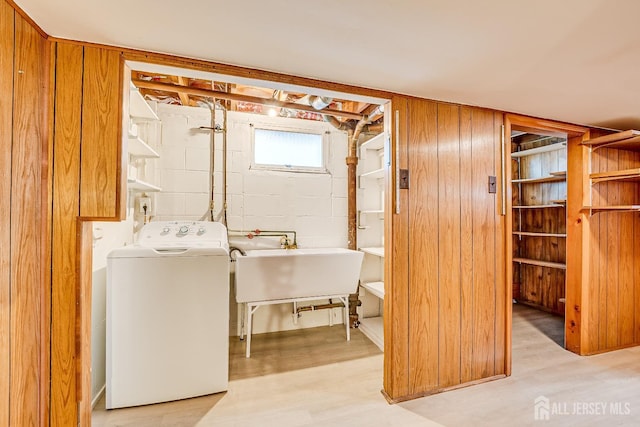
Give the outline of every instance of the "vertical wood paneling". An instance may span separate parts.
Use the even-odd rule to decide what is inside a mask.
[[[591,288],[584,285],[592,273],[589,272],[590,263],[588,263],[589,255],[584,249],[583,245],[589,240],[589,225],[582,207],[588,204],[583,200],[584,186],[584,178],[588,149],[578,144],[582,141],[582,136],[567,139],[567,213],[566,226],[567,240],[566,265],[567,265],[566,278],[565,341],[566,348],[572,352],[579,353],[588,346],[583,336],[589,328],[589,322],[586,315],[589,295]]]
[[[496,227],[494,235],[495,243],[495,256],[494,260],[495,272],[495,308],[494,375],[510,373],[510,351],[511,343],[507,336],[508,331],[507,330],[507,319],[510,315],[512,300],[510,295],[512,284],[506,281],[507,273],[507,239],[511,239],[510,230],[506,228],[507,222],[506,211],[510,206],[504,205],[505,215],[499,215],[503,205],[500,196],[503,190],[502,185],[502,173],[509,172],[501,168],[501,150],[500,146],[502,137],[504,118],[502,114],[493,112],[493,127],[494,131],[492,144],[494,159],[493,173],[497,178],[497,191],[496,195],[486,194],[487,199],[493,200],[494,208],[494,215]],[[506,345],[510,345],[507,351]]]
[[[86,46],[84,50],[84,71],[82,113],[82,143],[80,197],[80,216],[87,218],[122,219],[121,191],[126,190],[121,188],[121,158],[122,148],[120,122],[121,124],[121,81],[122,69],[119,52]]]
[[[634,321],[634,343],[640,343],[640,310],[637,308],[640,308],[640,213],[634,213],[633,236],[633,240],[634,244],[633,248],[634,260],[634,272],[633,276],[634,290],[634,309],[633,313]]]
[[[78,289],[79,312],[77,317],[79,344],[78,353],[79,361],[76,366],[77,370],[78,394],[79,403],[78,410],[78,421],[80,426],[87,427],[91,425],[91,343],[91,317],[92,285],[93,239],[93,229],[92,222],[78,220],[77,228],[78,234],[76,257],[79,263],[77,284],[86,284]]]
[[[460,116],[460,204],[461,211],[460,222],[461,251],[460,256],[460,300],[461,304],[460,315],[461,383],[472,381],[473,341],[473,309],[474,303],[473,280],[474,271],[473,254],[473,218],[474,214],[472,166],[473,162],[472,131],[471,121],[472,117],[472,109],[468,107],[461,107]]]
[[[53,262],[52,293],[53,308],[52,317],[52,388],[58,391],[52,395],[52,425],[69,425],[75,423],[77,407],[76,390],[76,345],[75,332],[77,298],[76,225],[79,212],[80,162],[83,56],[83,47],[76,45],[58,43],[56,64],[57,74],[56,82],[55,117],[54,185],[53,222]]]
[[[619,264],[619,298],[618,305],[619,311],[618,328],[619,346],[627,346],[634,343],[634,338],[633,325],[634,321],[633,274],[634,263],[633,254],[633,219],[634,213],[621,213],[619,217],[619,238],[620,246],[619,257],[617,261]],[[638,184],[630,183],[621,183],[620,188],[620,203],[626,205],[632,205],[638,200],[633,197],[637,195],[633,188]],[[619,153],[619,167],[622,169],[631,169],[634,165],[634,153],[622,150]]]
[[[44,284],[42,275],[43,263],[48,264],[44,256],[47,252],[42,246],[42,233],[47,230],[46,221],[47,208],[42,206],[42,168],[46,161],[43,156],[47,151],[46,118],[47,72],[49,53],[47,42],[21,17],[16,16],[15,23],[14,113],[13,127],[11,207],[11,361],[10,366],[11,384],[10,416],[12,425],[30,426],[40,424],[41,408],[41,388],[47,384],[46,379],[41,378],[46,350],[42,348],[41,338],[46,332],[42,320]]]
[[[397,149],[400,168],[408,168],[407,128],[407,99],[400,97],[394,97],[391,102],[391,117],[385,115],[385,123],[391,122],[392,126],[390,130],[393,146],[390,155],[391,167],[386,174],[385,225],[389,222],[390,226],[385,227],[385,260],[384,337],[384,390],[391,399],[397,399],[409,395],[409,300],[408,217],[408,191],[403,189],[400,193],[401,210],[398,215],[395,211],[395,180],[394,173],[397,159],[395,154]],[[399,123],[396,122],[396,110],[399,115]]]
[[[437,147],[438,177],[437,181],[438,237],[439,244],[438,259],[439,280],[438,284],[439,366],[439,387],[445,387],[460,384],[461,376],[461,280],[461,266],[459,262],[461,258],[461,242],[460,237],[461,205],[459,107],[451,104],[437,104]]]
[[[11,209],[12,134],[12,104],[13,86],[14,56],[14,10],[3,0],[0,4],[0,91],[6,102],[0,102],[0,169],[1,173],[0,178],[0,312],[0,427],[7,427],[9,423],[10,374],[10,300],[11,278]]]
[[[409,102],[409,168],[411,172],[411,187],[409,197],[409,228],[411,235],[409,246],[409,303],[409,349],[410,394],[418,394],[438,387],[438,311],[439,307],[438,292],[439,271],[438,266],[438,255],[439,247],[437,206],[438,202],[437,115],[437,104],[431,101],[413,100]]]
[[[590,258],[589,277],[584,282],[589,294],[587,303],[584,308],[588,322],[588,330],[585,334],[586,347],[580,353],[587,354],[607,351],[640,343],[635,331],[636,325],[638,301],[637,290],[638,277],[637,258],[639,241],[637,232],[638,214],[629,212],[618,212],[604,213],[593,213],[589,219],[590,232],[587,250]],[[638,184],[612,181],[593,185],[590,193],[593,205],[636,204],[638,199]],[[592,172],[602,172],[640,167],[640,154],[623,150],[607,149],[594,150],[591,159]]]
[[[607,240],[601,243],[607,244],[607,255],[606,259],[607,269],[607,285],[606,308],[607,312],[606,331],[606,348],[614,348],[619,346],[618,326],[619,304],[618,291],[620,244],[619,225],[620,221],[620,217],[619,213],[612,213],[607,215]],[[620,187],[619,183],[614,183],[610,182],[605,184],[607,187],[607,194],[609,202],[614,205],[619,204]],[[618,166],[618,150],[608,150],[607,157],[607,170],[615,170]]]
[[[472,113],[472,144],[473,150],[472,181],[474,213],[473,222],[473,263],[474,267],[473,282],[473,344],[474,352],[472,362],[472,379],[476,380],[494,375],[496,301],[496,282],[495,265],[496,251],[495,198],[487,196],[487,176],[495,175],[494,160],[494,124],[493,113],[486,110],[474,109]]]

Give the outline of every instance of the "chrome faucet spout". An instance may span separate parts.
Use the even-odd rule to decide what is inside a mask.
[[[242,256],[246,256],[246,252],[240,248],[236,247],[230,247],[229,250],[229,255],[231,262],[235,262],[237,258],[231,255],[235,252],[239,252]]]

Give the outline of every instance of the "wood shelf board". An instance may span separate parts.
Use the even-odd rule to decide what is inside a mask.
[[[363,247],[359,250],[365,253],[380,257],[384,257],[384,247]]]
[[[524,258],[517,258],[513,257],[513,262],[524,264],[539,266],[566,270],[566,264],[562,263],[546,261]]]
[[[568,171],[552,171],[554,172],[550,172],[551,177],[552,176],[556,176],[560,177],[561,176],[566,178],[567,172]]]
[[[566,149],[566,142],[560,142],[562,143],[557,143],[520,151],[514,152],[511,153],[511,157],[514,158],[529,156],[559,150]]]
[[[522,236],[543,237],[557,237],[562,238],[566,237],[566,233],[550,233],[534,232],[514,231],[513,234],[516,235]]]
[[[588,175],[594,184],[599,182],[612,181],[640,181],[640,168],[631,168],[633,169],[619,170],[606,172],[594,173]]]
[[[383,178],[384,176],[384,168],[369,171],[361,174],[360,177],[363,178],[370,178],[374,179]]]
[[[127,150],[129,154],[135,157],[152,158],[158,158],[161,156],[156,151],[141,139],[138,137],[129,136]]]
[[[563,204],[557,204],[553,203],[555,204],[535,205],[515,205],[511,207],[514,209],[537,209],[556,208],[563,208],[566,206]]]
[[[369,292],[377,297],[381,299],[384,299],[384,282],[378,281],[373,281],[375,282],[370,282],[362,283],[361,286]]]
[[[566,205],[566,199],[559,199],[555,200],[551,200],[550,202],[555,205],[556,204],[562,205]]]
[[[583,206],[583,209],[591,211],[593,213],[611,211],[609,212],[618,211],[640,211],[640,205],[615,205],[611,206]]]
[[[361,210],[360,213],[363,214],[383,214],[384,212],[384,210]]]
[[[512,183],[531,184],[535,183],[558,182],[566,180],[566,172],[560,176],[558,172],[553,172],[558,175],[550,175],[545,177],[535,178],[512,179]]]
[[[581,144],[587,146],[594,148],[616,148],[635,151],[640,151],[640,131],[636,130],[628,130],[625,131],[603,136],[582,142]]]

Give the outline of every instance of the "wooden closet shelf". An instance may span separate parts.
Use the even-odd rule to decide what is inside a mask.
[[[593,184],[601,182],[610,181],[640,181],[640,168],[634,168],[632,169],[620,170],[607,172],[595,173],[590,174],[589,176]]]
[[[614,205],[610,206],[584,206],[583,209],[591,211],[592,213],[605,212],[612,212],[619,211],[617,212],[626,211],[640,211],[640,205]]]
[[[553,268],[566,270],[566,264],[562,263],[546,261],[524,258],[513,258],[513,261],[519,263],[539,266]]]
[[[514,158],[523,157],[553,151],[564,149],[566,148],[566,141],[561,143],[556,143],[530,149],[523,150],[511,153],[511,157]]]
[[[511,207],[514,209],[536,209],[555,208],[563,208],[566,206],[563,204],[558,204],[552,203],[554,204],[536,205],[515,205]]]
[[[553,174],[549,176],[536,178],[512,179],[512,183],[520,183],[525,184],[534,183],[557,182],[566,180],[566,172],[563,173],[559,172],[553,172]]]
[[[562,238],[566,237],[566,233],[550,233],[536,232],[514,231],[513,234],[516,235],[522,236],[543,237],[557,237]]]
[[[582,142],[582,145],[588,146],[594,149],[601,148],[612,148],[635,151],[640,151],[640,131],[636,130],[629,130],[627,131],[619,132],[615,134],[607,135]]]

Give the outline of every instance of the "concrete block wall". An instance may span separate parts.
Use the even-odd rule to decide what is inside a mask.
[[[163,104],[157,104],[157,113],[162,123],[162,135],[158,150],[161,158],[147,162],[157,162],[155,169],[156,173],[155,182],[162,188],[161,192],[155,195],[154,220],[197,220],[206,215],[208,209],[210,197],[209,189],[211,132],[198,130],[199,126],[211,126],[211,114],[209,109],[194,107],[185,107]]]

